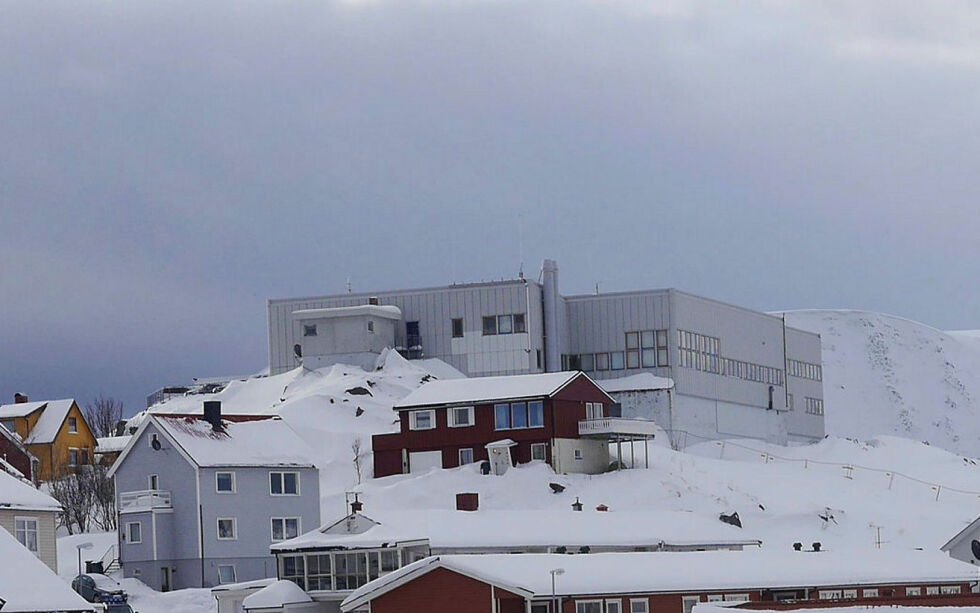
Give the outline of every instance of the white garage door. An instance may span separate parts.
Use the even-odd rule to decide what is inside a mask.
[[[425,472],[433,468],[442,468],[442,451],[415,452],[409,454],[410,473],[420,473]]]

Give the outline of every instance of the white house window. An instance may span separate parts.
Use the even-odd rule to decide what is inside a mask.
[[[374,332],[374,324],[373,320],[368,320],[367,323],[367,330],[370,334]]]
[[[225,584],[234,583],[237,581],[236,576],[235,565],[218,565],[218,584]]]
[[[603,613],[602,600],[595,600],[593,601],[576,601],[576,613]]]
[[[546,461],[547,449],[547,443],[535,443],[531,445],[531,459],[534,460]]]
[[[409,416],[410,426],[410,430],[424,430],[436,428],[435,417],[435,411],[430,409],[431,410],[412,411]]]
[[[300,522],[299,518],[294,517],[290,518],[271,518],[272,541],[276,542],[295,538],[299,533],[299,528]]]
[[[273,495],[299,495],[299,472],[270,472],[270,493]]]
[[[940,593],[948,595],[959,594],[961,593],[961,586],[955,585],[951,586],[940,586]]]
[[[29,550],[35,554],[39,553],[38,538],[38,519],[30,517],[15,517],[15,536],[18,541]]]
[[[929,595],[937,595],[941,592],[940,591],[938,586],[927,586],[926,589],[926,594]]]
[[[606,600],[606,613],[622,613],[622,605],[620,600],[616,599],[617,600]]]
[[[592,420],[595,419],[601,419],[604,417],[603,412],[603,407],[602,403],[598,403],[586,402],[586,419]]]
[[[233,493],[236,491],[235,472],[216,472],[215,476],[216,478],[216,493]]]
[[[126,524],[126,532],[127,542],[131,544],[138,544],[142,542],[141,535],[141,522],[130,522]]]
[[[863,597],[868,598],[875,598],[879,596],[879,592],[877,588],[873,589],[863,589]]]
[[[921,587],[905,587],[905,596],[921,596]]]
[[[630,599],[630,613],[649,613],[649,604],[647,599]]]
[[[496,430],[532,428],[543,427],[544,423],[543,401],[531,401],[529,402],[501,403],[494,405]]]
[[[624,356],[624,352],[610,352],[610,370],[623,370],[625,366]]]
[[[451,321],[451,332],[453,338],[462,338],[464,335],[464,322],[463,318],[453,318]]]
[[[78,433],[77,424],[77,417],[68,417],[68,429],[69,433]]]
[[[158,490],[159,480],[158,475],[154,474],[150,474],[152,475],[148,475],[148,490]]]
[[[475,422],[474,415],[474,407],[470,406],[471,407],[451,407],[449,410],[449,423],[450,427],[460,427],[473,426]]]
[[[474,452],[472,448],[460,448],[458,454],[459,452],[459,465],[462,466],[468,464],[474,463]]]
[[[317,336],[317,327],[316,323],[311,325],[303,325],[303,333],[304,337],[310,337]]]
[[[857,599],[857,589],[851,589],[849,590],[843,590],[842,595],[844,599]]]
[[[220,540],[237,540],[237,518],[217,518],[217,538]]]
[[[583,460],[583,453],[581,449],[575,448],[573,454],[574,460],[579,461]]]

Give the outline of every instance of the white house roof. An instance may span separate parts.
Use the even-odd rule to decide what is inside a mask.
[[[0,419],[24,417],[41,408],[42,414],[24,442],[29,444],[49,443],[53,442],[71,407],[74,403],[74,398],[49,401],[19,403],[0,405]]]
[[[97,444],[96,453],[104,453],[121,452],[126,446],[132,437],[132,435],[127,435],[123,436],[103,437],[97,439]]]
[[[661,543],[674,546],[713,545],[751,546],[761,544],[751,533],[719,521],[714,517],[679,511],[612,511],[608,512],[560,510],[481,510],[473,512],[431,509],[419,511],[402,511],[373,514],[369,518],[377,524],[357,535],[335,530],[325,533],[332,526],[341,526],[343,521],[321,527],[292,539],[272,545],[272,549],[284,551],[326,548],[373,548],[427,539],[431,548],[549,547],[655,546]]]
[[[633,375],[612,379],[603,379],[598,382],[601,387],[608,393],[613,393],[631,391],[664,390],[673,388],[674,384],[673,380],[669,378],[659,377],[651,373],[639,373]]]
[[[0,528],[0,558],[3,562],[3,569],[0,573],[0,601],[6,601],[2,608],[3,613],[17,613],[51,611],[94,611],[93,605],[87,602],[71,589],[68,584],[47,567],[39,558],[25,548],[10,534]]]
[[[61,506],[55,499],[39,490],[4,471],[0,470],[0,510],[7,509],[14,509],[50,511],[61,511]]]
[[[948,552],[969,536],[974,535],[980,526],[980,517],[977,517],[961,531],[955,535],[946,543],[941,548],[940,550]]]
[[[224,432],[214,432],[210,423],[201,418],[152,416],[151,420],[182,449],[199,466],[276,466],[313,467],[315,454],[287,423],[277,417],[245,422],[223,421]]]
[[[292,312],[293,317],[300,320],[319,319],[369,315],[384,318],[401,320],[402,314],[401,310],[397,306],[389,305],[356,305],[356,306],[298,310]]]
[[[531,597],[546,598],[551,594],[551,569],[563,568],[565,572],[556,581],[556,594],[564,596],[604,594],[693,592],[809,586],[833,586],[940,583],[957,583],[975,580],[975,568],[934,551],[864,549],[833,552],[755,551],[660,552],[648,553],[605,553],[574,555],[546,554],[496,554],[440,556],[419,561],[391,573],[353,592],[343,603],[343,611],[349,611],[365,601],[392,589],[409,578],[437,567],[443,567]]]
[[[282,608],[285,604],[307,603],[312,602],[312,598],[294,582],[285,580],[279,580],[249,595],[243,600],[242,607],[247,611],[269,608]]]
[[[487,377],[447,380],[436,380],[425,383],[393,406],[397,409],[422,406],[450,404],[474,404],[499,400],[542,397],[549,397],[555,394],[577,377],[581,376],[588,378],[586,374],[576,371],[563,371],[565,372]]]

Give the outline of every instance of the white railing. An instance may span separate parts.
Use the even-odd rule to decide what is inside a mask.
[[[579,421],[578,428],[580,436],[600,435],[651,436],[655,435],[659,430],[658,426],[652,421],[639,419],[609,417],[607,418],[590,419]]]
[[[137,508],[171,508],[171,492],[166,490],[143,490],[139,491],[124,492],[120,494],[120,510],[125,510]]]

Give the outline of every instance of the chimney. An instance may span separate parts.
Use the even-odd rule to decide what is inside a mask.
[[[27,395],[19,393],[14,393],[14,404],[28,403],[29,399]]]
[[[355,500],[350,503],[350,507],[351,513],[356,513],[362,511],[363,507],[363,503],[358,499],[358,495],[355,493]]]
[[[821,543],[819,542],[813,542],[812,544],[812,548],[814,552],[820,552],[821,550]]]
[[[578,497],[576,497],[575,501],[572,505],[572,510],[575,511],[582,511],[583,509],[583,505],[580,501]]]
[[[205,401],[203,404],[204,419],[211,424],[213,431],[224,431],[221,422],[221,401]]]
[[[459,511],[477,511],[479,507],[479,497],[478,493],[458,493],[456,496],[456,509]]]
[[[803,546],[802,542],[796,542],[794,543],[793,544],[793,549],[796,551],[802,551]]]
[[[378,297],[374,296],[372,296],[371,298],[370,296],[368,303],[375,306],[379,305],[379,301]]]
[[[596,507],[596,511],[599,512],[607,512],[609,508],[606,504],[601,504]]]

